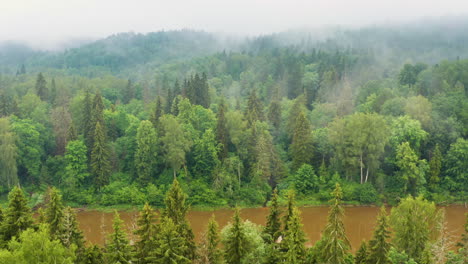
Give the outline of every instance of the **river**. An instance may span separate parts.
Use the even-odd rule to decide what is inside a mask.
[[[346,207],[344,221],[346,233],[352,246],[353,251],[357,249],[363,239],[368,240],[371,238],[379,209],[378,207]],[[86,210],[77,212],[79,224],[84,233],[86,239],[95,244],[104,245],[105,241],[106,235],[112,232],[112,225],[113,213],[97,211],[90,211]],[[302,207],[301,209],[304,228],[308,238],[308,246],[315,242],[320,238],[320,234],[326,223],[328,212],[328,207]],[[199,211],[193,210],[188,213],[188,218],[195,234],[197,241],[205,230],[209,218],[214,214],[221,229],[227,224],[232,216],[234,210],[226,209],[211,211]],[[447,222],[448,230],[453,237],[454,242],[459,241],[466,219],[464,215],[468,210],[462,206],[453,205],[444,207]],[[241,217],[254,223],[264,225],[266,217],[268,213],[269,208],[248,208],[241,210]],[[124,221],[127,230],[134,229],[138,213],[135,211],[123,211],[119,214]],[[129,238],[135,240],[136,238],[129,231]]]

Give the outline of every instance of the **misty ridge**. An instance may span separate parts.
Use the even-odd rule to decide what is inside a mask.
[[[420,62],[434,64],[444,59],[451,60],[466,57],[468,53],[466,28],[468,28],[468,17],[442,17],[403,23],[372,25],[361,27],[331,26],[316,28],[303,28],[259,36],[244,36],[222,33],[213,33],[189,29],[153,32],[144,34],[132,32],[115,34],[105,38],[93,41],[84,38],[73,40],[66,40],[54,50],[28,44],[12,41],[0,42],[0,73],[13,74],[23,64],[32,70],[39,71],[49,68],[64,69],[81,69],[89,67],[104,67],[114,74],[133,68],[133,71],[143,65],[159,66],[163,64],[224,52],[234,52],[256,54],[284,47],[291,48],[297,52],[310,52],[315,49],[330,52],[347,50],[372,56],[376,63],[391,62],[394,67],[405,62]]]

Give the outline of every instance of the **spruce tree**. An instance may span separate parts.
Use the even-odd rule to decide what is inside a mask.
[[[39,73],[37,77],[35,87],[37,95],[39,96],[42,101],[47,101],[48,99],[48,94],[47,83],[42,73]]]
[[[281,109],[281,105],[279,101],[277,100],[273,100],[270,104],[268,111],[268,119],[274,128],[277,130],[280,128],[281,122],[281,114],[282,116]]]
[[[185,248],[184,256],[192,261],[195,257],[195,252],[196,248],[194,240],[194,235],[189,223],[186,217],[189,207],[186,203],[186,196],[176,178],[173,183],[166,195],[165,202],[166,208],[161,212],[162,217],[170,218],[177,228],[177,232],[184,238]]]
[[[384,206],[382,206],[379,215],[377,219],[377,224],[375,229],[373,237],[369,242],[369,256],[368,258],[370,263],[381,264],[385,264],[389,263],[388,254],[391,246],[389,242],[390,234],[388,221],[388,217]]]
[[[284,251],[283,256],[283,262],[293,264],[301,264],[305,263],[306,255],[306,251],[304,243],[306,242],[305,233],[304,233],[299,210],[297,207],[293,207],[292,214],[289,218],[288,223],[288,230],[284,232],[284,238],[281,244]]]
[[[237,207],[232,218],[232,225],[230,229],[227,237],[224,243],[225,256],[225,260],[227,264],[237,264],[242,263],[243,258],[244,258],[247,251],[247,247],[248,243],[244,228],[242,220],[240,216],[239,210]]]
[[[379,263],[377,262],[372,262],[368,261],[368,252],[367,243],[364,241],[363,240],[360,246],[360,247],[356,253],[356,255],[354,259],[354,264],[362,264],[375,263]]]
[[[135,96],[135,90],[133,85],[130,79],[128,79],[127,84],[125,88],[123,98],[123,102],[124,104],[128,104]]]
[[[82,262],[80,263],[87,264],[101,264],[106,263],[104,259],[104,255],[101,248],[96,245],[93,245],[86,248],[84,254],[84,258]]]
[[[132,248],[129,244],[126,233],[122,228],[123,221],[121,220],[119,215],[117,211],[115,212],[113,223],[113,232],[110,236],[106,246],[106,253],[105,255],[108,263],[131,263],[133,255]]]
[[[440,151],[440,150],[438,143],[435,147],[430,160],[429,165],[430,169],[428,182],[431,189],[434,190],[436,189],[440,181],[440,174],[442,166],[442,155]]]
[[[65,208],[64,213],[61,230],[62,230],[60,240],[64,246],[69,248],[73,245],[77,246],[76,247],[76,251],[75,253],[77,257],[77,263],[84,263],[86,257],[86,253],[85,242],[83,234],[79,227],[74,209],[69,206]]]
[[[219,229],[218,224],[215,219],[214,214],[210,219],[208,223],[207,231],[203,234],[202,242],[199,247],[198,254],[198,263],[219,264],[223,263],[222,258],[222,253],[219,247]]]
[[[159,225],[158,232],[156,236],[156,248],[150,255],[147,259],[148,263],[165,264],[187,264],[191,263],[191,259],[188,258],[186,253],[188,249],[187,248],[187,244],[184,237],[178,230],[176,225],[171,218],[163,217]]]
[[[136,139],[137,147],[135,154],[135,166],[137,171],[138,179],[141,185],[145,185],[149,183],[152,175],[155,170],[155,167],[157,159],[157,134],[153,126],[150,121],[145,120],[141,121],[137,131]]]
[[[303,165],[311,162],[313,152],[311,138],[311,128],[310,123],[302,111],[296,119],[292,141],[291,147],[292,166],[295,171]]]
[[[152,113],[150,117],[150,120],[154,127],[154,128],[159,129],[160,117],[164,114],[163,112],[163,108],[160,96],[157,96],[155,103],[154,111]]]
[[[90,155],[93,145],[92,144],[94,135],[93,135],[92,131],[94,131],[92,119],[92,101],[91,96],[88,90],[86,90],[85,95],[83,101],[82,116],[82,120],[81,127],[83,130],[82,132],[84,136],[86,147],[87,145],[88,153],[88,157],[89,159]]]
[[[91,169],[94,180],[95,188],[99,191],[103,186],[108,185],[111,171],[111,167],[109,159],[109,151],[106,143],[105,138],[104,132],[100,122],[97,122],[95,130],[94,143],[91,155]]]
[[[224,100],[222,100],[219,105],[218,107],[217,118],[216,135],[216,139],[221,145],[221,147],[218,153],[218,156],[219,160],[223,161],[228,156],[229,132],[227,126],[227,122],[225,117],[226,107]]]
[[[21,232],[33,226],[34,223],[31,210],[27,204],[27,200],[21,188],[15,186],[10,192],[8,196],[8,205],[4,213],[3,221],[1,224],[0,233],[2,236],[2,240],[5,244],[12,239],[13,236],[18,238]]]
[[[263,106],[260,100],[257,96],[255,90],[250,93],[250,95],[248,99],[247,106],[245,114],[246,119],[249,127],[252,127],[255,123],[257,121],[264,121]]]
[[[278,192],[277,188],[275,188],[272,195],[269,215],[267,216],[266,225],[263,231],[263,232],[265,236],[265,242],[271,243],[275,243],[279,236],[280,236],[281,228],[281,223],[280,218],[281,212],[279,207],[278,198]]]
[[[342,195],[342,191],[340,186],[337,182],[335,188],[332,193],[333,197],[332,202],[326,226],[323,232],[322,238],[323,242],[323,246],[321,250],[322,254],[322,261],[327,264],[342,264],[346,263],[347,253],[350,247],[350,244],[346,236],[344,226],[342,219],[344,215],[344,210],[341,205]]]
[[[137,228],[134,233],[138,236],[139,240],[135,243],[137,263],[143,264],[152,263],[146,258],[150,257],[151,252],[155,249],[155,243],[153,239],[156,234],[156,230],[155,221],[156,214],[149,204],[147,202],[143,208],[140,212],[137,221]]]
[[[52,106],[55,106],[57,102],[56,103],[57,99],[57,91],[55,79],[54,77],[51,82],[51,88],[50,97],[49,99]]]
[[[295,193],[292,189],[288,191],[287,198],[288,199],[287,204],[287,208],[286,213],[283,217],[283,233],[287,231],[289,228],[289,220],[292,216],[293,214],[293,210],[295,206]]]
[[[52,240],[59,239],[61,238],[63,230],[64,210],[64,206],[62,202],[62,197],[59,192],[55,187],[49,188],[47,195],[48,197],[48,203],[46,204],[45,217],[45,222],[50,226],[49,233],[50,231],[50,236]]]

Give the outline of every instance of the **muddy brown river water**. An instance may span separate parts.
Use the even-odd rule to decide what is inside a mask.
[[[379,209],[378,207],[347,207],[345,210],[345,216],[344,220],[346,233],[351,243],[353,251],[357,249],[363,239],[368,240],[371,238],[376,219]],[[97,211],[80,211],[78,214],[78,220],[81,228],[84,232],[85,238],[89,241],[96,244],[103,245],[106,237],[112,230],[112,225],[113,213]],[[308,237],[308,246],[315,242],[320,238],[320,234],[326,223],[328,212],[328,207],[301,207],[304,230]],[[211,211],[199,211],[193,210],[188,213],[188,217],[197,240],[205,230],[207,223],[213,213],[221,228],[227,224],[232,216],[234,210],[226,209]],[[456,242],[460,239],[466,219],[464,215],[468,210],[462,206],[451,205],[451,206],[444,207],[449,231]],[[268,213],[269,208],[248,208],[241,210],[241,217],[257,224],[264,225],[266,217]],[[125,223],[127,230],[134,229],[138,212],[122,211],[120,214]],[[130,239],[135,239],[134,235],[129,233]]]

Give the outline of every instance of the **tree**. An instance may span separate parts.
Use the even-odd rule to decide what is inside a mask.
[[[192,166],[192,173],[198,178],[204,177],[205,179],[210,180],[214,170],[220,163],[218,159],[219,147],[215,139],[215,135],[210,128],[203,133],[202,137],[194,142],[193,150],[192,152],[194,164]]]
[[[16,140],[15,135],[10,128],[10,121],[6,118],[0,118],[0,178],[5,186],[9,189],[18,183],[17,166],[16,160],[18,155],[17,151],[18,151],[15,141]]]
[[[251,127],[254,125],[255,121],[264,121],[263,106],[260,100],[257,96],[255,90],[253,90],[250,94],[248,99],[247,106],[245,113],[245,117],[247,121],[248,126]]]
[[[466,197],[466,193],[468,192],[468,141],[462,138],[458,138],[456,142],[450,145],[450,148],[446,155],[445,160],[445,171],[449,182],[454,182],[453,187],[449,188],[453,191],[461,191],[462,197]]]
[[[219,235],[219,228],[214,216],[214,214],[210,219],[208,223],[208,227],[202,238],[202,242],[199,248],[198,256],[199,260],[199,263],[212,264],[219,264],[223,263],[222,252],[219,247],[219,242],[220,238]]]
[[[373,237],[369,242],[369,254],[368,259],[370,263],[383,264],[388,264],[389,262],[388,255],[391,245],[389,242],[390,234],[388,221],[388,217],[384,206],[382,206],[378,217],[376,226]]]
[[[54,106],[56,105],[57,101],[57,89],[56,85],[55,78],[52,78],[51,85],[51,89],[49,99],[51,105]]]
[[[171,218],[163,217],[160,224],[158,228],[159,232],[156,237],[156,242],[157,246],[148,259],[150,263],[165,264],[188,264],[192,261],[186,256],[187,248],[184,236],[178,232],[178,228]]]
[[[77,140],[73,141],[70,141],[67,145],[65,153],[65,168],[63,182],[64,186],[69,187],[73,189],[83,184],[85,179],[89,177],[88,166],[87,150],[86,146],[82,140]]]
[[[155,170],[155,166],[157,161],[157,156],[158,152],[157,147],[158,142],[156,130],[154,128],[151,122],[146,120],[142,120],[138,128],[136,137],[137,147],[135,155],[135,166],[137,170],[138,179],[141,185],[145,185],[149,183],[151,179],[151,177]]]
[[[84,258],[83,263],[90,264],[97,264],[106,263],[104,260],[104,255],[101,248],[95,245],[93,245],[88,247],[87,247],[84,254],[85,255]]]
[[[123,96],[123,100],[124,104],[128,104],[135,96],[135,90],[134,86],[131,81],[132,80],[128,79],[127,84],[125,87],[124,93]]]
[[[164,154],[166,162],[173,168],[174,177],[176,177],[176,173],[180,168],[186,162],[185,155],[190,149],[192,142],[187,133],[182,126],[174,116],[170,115],[164,115],[161,119],[162,124],[164,133],[161,139],[163,146]]]
[[[408,142],[404,142],[398,146],[396,156],[396,164],[400,170],[398,173],[400,178],[405,182],[404,191],[410,193],[414,195],[417,193],[419,187],[425,183],[425,177],[424,177],[427,164],[425,160],[419,160],[418,156],[410,147]]]
[[[157,96],[154,110],[151,115],[150,120],[153,125],[156,129],[159,129],[160,119],[163,114],[163,108],[160,96]]]
[[[55,137],[56,145],[56,154],[60,155],[64,154],[70,127],[72,121],[70,114],[67,109],[63,106],[55,107],[51,112],[51,118],[53,125]]]
[[[287,204],[286,213],[283,217],[283,233],[287,231],[289,228],[289,220],[292,216],[293,214],[293,210],[295,206],[295,191],[292,189],[288,191],[287,196]]]
[[[410,197],[403,199],[397,207],[392,208],[390,218],[391,227],[394,232],[393,243],[398,251],[405,251],[411,259],[412,258],[418,262],[423,258],[423,254],[427,249],[428,243],[435,237],[437,237],[437,224],[440,220],[441,214],[433,202],[429,202],[421,197],[414,198],[410,196]]]
[[[307,194],[313,192],[317,192],[318,190],[319,179],[318,179],[312,166],[308,164],[303,164],[297,171],[295,175],[293,180],[294,186],[298,193],[303,194]]]
[[[268,109],[268,119],[272,125],[276,130],[278,130],[281,124],[281,118],[282,114],[281,109],[281,105],[279,101],[277,100],[272,100]]]
[[[298,208],[294,206],[292,213],[288,221],[288,229],[284,233],[284,238],[282,242],[282,247],[284,251],[283,261],[287,263],[294,264],[301,264],[305,263],[306,251],[304,243],[306,243],[305,234],[302,228],[300,213]]]
[[[62,202],[62,198],[58,190],[54,187],[48,189],[47,197],[48,203],[46,204],[45,217],[45,223],[49,224],[50,230],[50,236],[52,240],[59,239],[62,237],[63,233],[62,226],[63,228],[64,212],[64,206]]]
[[[271,200],[269,215],[267,217],[266,224],[264,229],[263,232],[265,236],[265,242],[274,243],[280,235],[281,229],[281,223],[280,219],[281,211],[279,207],[278,198],[278,192],[277,188],[275,188],[272,195]]]
[[[27,201],[21,188],[15,186],[10,192],[8,196],[8,205],[4,213],[3,221],[1,225],[0,232],[2,236],[4,242],[8,242],[14,237],[18,238],[21,232],[31,227],[33,227],[34,223],[32,216],[31,210],[27,205]]]
[[[39,96],[42,101],[47,101],[48,99],[48,92],[47,83],[42,73],[39,73],[37,76],[35,87],[37,95]]]
[[[106,245],[106,252],[107,250],[106,257],[108,263],[131,263],[133,254],[132,249],[130,245],[125,232],[122,228],[123,221],[121,220],[119,215],[117,211],[115,211],[113,223],[113,233],[109,237],[108,241]]]
[[[216,139],[217,141],[220,145],[220,150],[218,153],[218,157],[221,161],[225,159],[228,155],[229,140],[229,132],[227,127],[227,123],[225,115],[227,108],[224,101],[225,100],[221,101],[218,107],[217,117],[216,134]]]
[[[87,91],[86,89],[84,98],[82,104],[83,104],[82,111],[82,122],[81,124],[82,132],[84,136],[86,146],[88,151],[89,151],[88,156],[90,156],[91,150],[93,146],[92,144],[94,135],[92,132],[94,129],[93,125],[92,116],[93,109],[91,96],[88,89]]]
[[[161,216],[169,218],[176,227],[177,229],[177,233],[183,237],[184,245],[184,256],[192,261],[195,257],[195,251],[196,249],[194,239],[194,235],[189,223],[186,217],[189,207],[186,203],[186,195],[182,190],[177,179],[174,179],[173,183],[166,195],[165,201],[166,208],[162,211]]]
[[[138,236],[139,240],[135,244],[136,251],[137,263],[145,264],[151,262],[147,259],[151,256],[151,252],[155,249],[155,243],[153,239],[156,234],[156,227],[154,222],[155,220],[156,214],[148,203],[146,203],[143,208],[140,212],[137,220],[137,224],[138,228],[133,232]]]
[[[62,245],[59,240],[51,240],[48,235],[48,225],[40,225],[38,232],[31,228],[29,228],[21,233],[19,237],[12,240],[8,245],[9,251],[4,250],[0,252],[0,263],[36,264],[56,263],[69,264],[75,263],[74,247],[69,249]]]
[[[381,262],[372,262],[368,260],[368,252],[367,243],[364,241],[362,241],[361,245],[356,253],[354,264],[359,264],[376,263],[383,263]]]
[[[306,163],[310,163],[312,156],[312,135],[311,130],[310,123],[302,111],[297,118],[295,124],[294,131],[292,139],[292,144],[290,145],[292,161],[292,166],[294,170],[299,169],[299,167]]]
[[[344,210],[341,205],[342,193],[341,187],[337,182],[335,188],[332,194],[334,198],[331,201],[332,203],[328,217],[327,223],[322,236],[322,249],[321,247],[322,254],[321,258],[324,263],[335,264],[342,264],[346,263],[347,253],[350,247],[350,244],[346,236],[342,219],[344,215]]]
[[[109,158],[109,152],[105,138],[104,132],[100,122],[97,122],[96,124],[93,149],[91,155],[91,172],[94,178],[95,187],[99,190],[104,186],[108,184],[111,171],[111,168]]]
[[[63,219],[61,229],[60,227],[61,232],[61,236],[59,238],[63,245],[70,249],[74,244],[77,248],[76,253],[79,264],[85,257],[85,243],[83,233],[79,228],[78,222],[77,220],[75,211],[71,207],[67,206],[64,211]]]
[[[429,162],[429,176],[428,183],[432,190],[436,189],[440,181],[440,176],[442,165],[442,155],[440,151],[439,145],[437,144],[434,149],[432,153],[432,156]]]
[[[237,207],[232,218],[232,226],[228,233],[226,240],[224,242],[224,246],[225,252],[224,252],[226,264],[237,264],[242,263],[243,258],[245,257],[245,253],[247,252],[247,248],[246,248],[248,244],[242,220],[239,213],[239,209]]]

